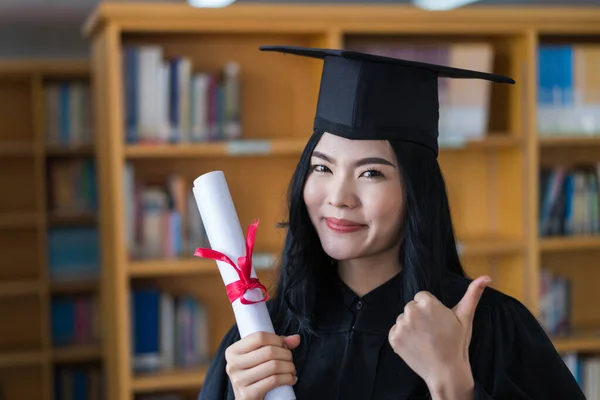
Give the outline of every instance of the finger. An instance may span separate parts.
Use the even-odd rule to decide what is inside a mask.
[[[432,301],[436,299],[435,298],[430,292],[424,291],[420,291],[414,296],[414,300],[418,303],[427,303]]]
[[[462,299],[453,309],[454,313],[463,325],[472,324],[476,308],[486,286],[492,281],[488,276],[482,276],[472,281]]]
[[[231,354],[245,354],[255,350],[261,347],[270,345],[275,346],[283,347],[284,343],[283,338],[275,334],[270,333],[266,332],[256,332],[249,335],[231,345],[228,349]]]
[[[237,376],[237,384],[243,387],[249,386],[273,376],[284,375],[290,375],[290,377],[296,376],[296,369],[294,363],[290,361],[270,360],[250,369],[238,371]]]
[[[289,362],[293,360],[291,351],[282,347],[268,345],[270,346],[265,346],[246,354],[238,355],[229,362],[230,365],[233,370],[241,370],[253,368],[263,363],[273,360],[287,361]]]
[[[404,310],[404,314],[409,314],[410,312],[414,312],[416,307],[417,307],[417,303],[415,300],[411,300],[405,305]]]
[[[296,335],[287,336],[283,338],[284,344],[287,348],[292,350],[299,346],[300,342],[300,335],[294,334]]]
[[[243,390],[244,393],[248,393],[248,398],[263,398],[270,391],[277,387],[288,385],[294,385],[297,381],[297,377],[288,373],[282,374],[272,375],[245,388]]]

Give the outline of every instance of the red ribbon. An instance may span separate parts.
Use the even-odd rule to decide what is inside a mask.
[[[266,301],[268,298],[268,293],[264,285],[260,283],[258,279],[251,277],[252,265],[252,254],[255,242],[256,232],[259,221],[255,220],[248,228],[246,240],[246,255],[238,258],[238,265],[232,262],[230,258],[220,252],[211,249],[201,248],[197,248],[194,254],[196,256],[225,262],[232,266],[236,271],[240,279],[227,285],[226,289],[229,300],[232,303],[239,298],[242,304],[248,305]],[[244,296],[247,291],[258,288],[262,291],[264,298],[258,301],[253,301],[247,300]]]

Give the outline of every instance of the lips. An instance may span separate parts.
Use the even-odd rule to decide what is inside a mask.
[[[367,225],[363,224],[353,221],[344,219],[330,218],[325,218],[326,225],[332,230],[336,232],[343,233],[348,233],[357,231],[366,228]]]

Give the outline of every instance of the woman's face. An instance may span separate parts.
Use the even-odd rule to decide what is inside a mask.
[[[312,222],[316,229],[325,252],[331,257],[337,260],[347,260],[371,256],[393,248],[398,244],[404,204],[399,168],[394,152],[387,141],[378,141],[350,140],[325,132],[312,154],[311,164],[304,190],[304,199]]]

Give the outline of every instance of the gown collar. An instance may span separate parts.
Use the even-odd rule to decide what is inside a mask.
[[[350,289],[336,273],[333,286],[328,296],[326,302],[321,309],[320,316],[317,320],[317,330],[323,332],[335,332],[358,331],[386,336],[404,307],[402,295],[402,274],[401,272],[363,296],[359,296]]]

